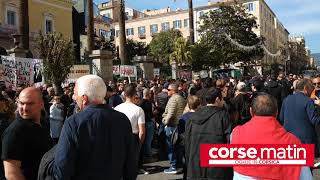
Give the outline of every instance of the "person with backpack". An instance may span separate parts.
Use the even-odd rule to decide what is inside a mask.
[[[232,100],[236,113],[236,121],[234,122],[234,126],[241,125],[245,124],[247,122],[251,119],[250,110],[251,99],[251,95],[247,93],[246,88],[246,84],[243,82],[239,82],[236,87],[237,90],[235,96]]]

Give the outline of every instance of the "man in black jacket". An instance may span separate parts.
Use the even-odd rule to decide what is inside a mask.
[[[229,143],[229,138],[232,130],[231,128],[231,124],[228,113],[224,110],[223,105],[224,102],[222,97],[221,90],[213,88],[208,90],[205,96],[206,101],[207,105],[196,112],[193,115],[190,119],[186,124],[185,139],[185,149],[187,172],[187,179],[191,180],[202,179],[221,179],[228,180],[233,178],[233,169],[230,167],[222,167],[206,168],[200,167],[200,144],[225,144]]]
[[[56,150],[53,165],[53,174],[55,179],[62,180],[103,180],[107,179],[118,180],[132,180],[136,179],[137,169],[134,153],[133,138],[131,125],[129,120],[125,114],[113,110],[103,103],[106,93],[106,86],[100,77],[93,75],[86,75],[77,80],[74,91],[74,97],[81,111],[73,115],[65,121]]]
[[[275,76],[271,76],[270,80],[266,82],[266,88],[265,86],[266,93],[270,94],[271,95],[277,100],[278,108],[278,112],[280,112],[280,110],[282,103],[283,99],[282,97],[283,93],[282,92],[282,88],[278,82],[277,83],[277,78]]]

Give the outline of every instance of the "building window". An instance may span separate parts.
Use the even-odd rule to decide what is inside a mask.
[[[16,24],[16,12],[14,11],[8,10],[7,13],[7,23],[8,25],[12,25],[15,26]]]
[[[189,27],[189,19],[184,19],[184,27]]]
[[[138,35],[145,35],[145,26],[140,26],[142,27],[138,27]]]
[[[254,11],[254,4],[252,3],[248,3],[248,9],[249,13],[250,11]]]
[[[47,33],[51,33],[55,31],[54,26],[54,18],[52,14],[50,13],[45,13],[44,16],[44,32]]]
[[[127,29],[126,30],[126,34],[127,36],[134,35],[134,29],[133,28],[129,28]]]
[[[48,19],[46,19],[46,30],[45,28],[46,31],[44,32],[48,33],[52,33],[53,31],[53,21]]]
[[[158,25],[156,24],[152,24],[151,26],[150,24],[150,29],[151,35],[152,35],[158,32]]]
[[[170,29],[170,25],[169,22],[164,22],[166,23],[162,23],[161,26],[162,31],[166,31]]]
[[[175,20],[177,21],[173,21],[173,27],[174,29],[178,29],[182,28],[182,25],[181,20]]]
[[[115,32],[116,37],[119,37],[119,30],[116,30],[116,34]]]

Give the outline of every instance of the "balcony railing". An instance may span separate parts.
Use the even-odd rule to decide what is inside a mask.
[[[141,39],[145,39],[146,37],[146,35],[144,34],[140,34],[137,36]]]
[[[12,34],[17,33],[17,27],[15,26],[3,24],[0,24],[0,32],[3,33]]]

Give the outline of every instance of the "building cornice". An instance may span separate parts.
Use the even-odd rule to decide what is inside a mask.
[[[75,0],[55,0],[58,1],[62,2],[73,5],[77,3],[76,2]]]
[[[55,0],[57,1],[65,3],[71,6],[70,8],[64,7],[66,6],[56,4],[56,3],[44,1],[45,0],[31,0],[34,2],[43,4],[55,7],[61,9],[68,11],[72,11],[72,7],[74,4],[74,2],[70,0]]]

